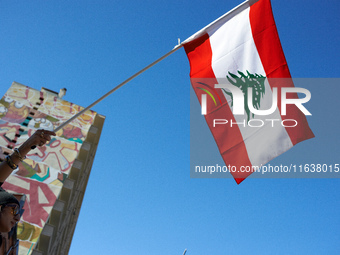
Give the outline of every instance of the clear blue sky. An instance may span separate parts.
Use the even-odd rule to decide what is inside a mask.
[[[181,49],[116,92],[92,110],[107,116],[69,254],[179,255],[187,248],[187,255],[262,254],[338,254],[340,249],[340,179],[248,179],[238,186],[233,179],[190,179],[189,65],[184,50]],[[14,80],[39,90],[42,86],[57,91],[64,86],[68,90],[64,99],[85,107],[134,73],[176,46],[178,37],[183,40],[242,2],[237,0],[221,1],[184,0],[177,1],[0,1],[0,95],[4,94]],[[318,1],[272,0],[273,11],[282,45],[293,77],[340,77],[340,24],[339,19],[340,5],[338,0]],[[311,85],[312,98],[307,107],[313,114],[308,120],[316,138],[301,143],[272,162],[273,164],[308,163],[339,163],[339,84],[324,86]]]

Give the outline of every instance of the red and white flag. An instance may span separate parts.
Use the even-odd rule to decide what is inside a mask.
[[[282,87],[294,87],[283,51],[280,42],[272,12],[270,0],[248,0],[198,32],[183,42],[190,64],[190,74],[192,85],[201,104],[205,95],[207,112],[205,116],[208,125],[213,135],[225,163],[237,171],[230,171],[238,184],[252,173],[244,170],[256,166],[261,166],[289,149],[299,142],[314,137],[309,127],[304,113],[294,104],[287,104],[286,114],[282,111],[281,98]],[[221,78],[223,78],[243,92],[244,100],[244,115],[232,114],[236,103],[230,90],[222,88],[214,88]],[[252,113],[271,109],[274,98],[278,98],[275,107],[270,116]],[[285,93],[288,98],[295,99],[299,98],[296,93]],[[247,97],[248,91],[252,92],[252,101],[248,102]]]

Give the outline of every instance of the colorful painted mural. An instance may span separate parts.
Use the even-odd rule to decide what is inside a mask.
[[[89,110],[77,119],[57,132],[57,136],[52,139],[49,143],[42,147],[37,147],[28,154],[26,159],[21,162],[18,167],[6,181],[3,186],[7,191],[26,195],[25,211],[18,226],[17,235],[20,240],[19,254],[30,254],[38,240],[43,227],[48,219],[53,206],[60,194],[64,182],[68,175],[92,124],[96,115],[93,111]],[[0,158],[3,159],[7,155],[12,153],[14,148],[18,147],[39,128],[53,130],[69,118],[83,109],[79,106],[61,99],[55,94],[43,89],[39,91],[14,82],[0,101]]]
[[[38,91],[14,82],[5,95],[0,101],[0,116],[2,120],[13,123],[17,123],[28,128],[53,130],[54,129],[84,108],[70,102],[65,101],[50,93],[41,91]],[[84,140],[91,125],[96,115],[96,113],[90,110],[88,110],[78,118],[58,132],[57,136],[69,139],[74,139],[79,142]]]

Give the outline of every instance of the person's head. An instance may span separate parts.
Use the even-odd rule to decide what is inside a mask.
[[[11,194],[5,191],[0,191],[0,232],[9,232],[15,225],[20,219],[20,215],[19,214],[20,208],[19,201]]]

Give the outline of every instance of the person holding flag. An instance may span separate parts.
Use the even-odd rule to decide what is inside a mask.
[[[37,130],[34,134],[25,141],[19,148],[15,148],[13,153],[5,158],[5,161],[1,162],[0,167],[0,230],[1,234],[0,243],[0,254],[6,254],[10,251],[3,245],[3,239],[6,233],[10,232],[20,219],[20,204],[18,200],[14,195],[9,193],[2,188],[1,187],[4,182],[12,172],[14,170],[18,167],[19,162],[20,162],[25,158],[29,151],[37,146],[42,146],[51,140],[51,136],[57,135],[54,132],[46,130]],[[12,247],[8,248],[12,250]]]
[[[56,136],[55,132],[41,129],[39,130],[38,130],[22,144],[19,148],[15,148],[13,153],[12,154],[7,156],[4,161],[0,164],[0,187],[7,178],[12,172],[14,170],[18,167],[19,162],[21,162],[26,156],[31,149],[36,147],[37,146],[42,146],[51,140],[51,136]]]

